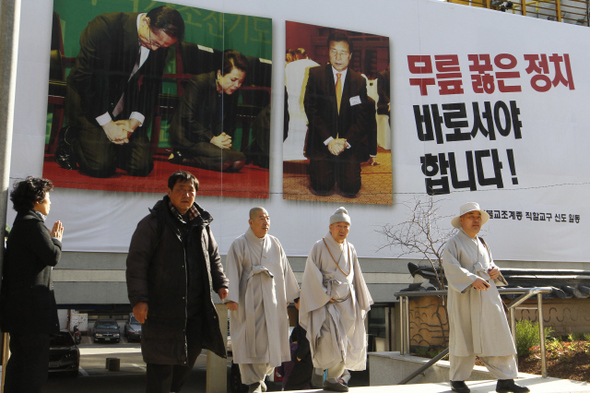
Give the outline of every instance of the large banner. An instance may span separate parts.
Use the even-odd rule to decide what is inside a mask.
[[[370,34],[286,21],[285,118],[283,152],[283,195],[285,199],[323,202],[392,204],[392,186],[390,120],[390,106],[389,38]]]
[[[53,12],[47,138],[43,175],[60,187],[117,191],[166,192],[165,179],[176,169],[192,170],[202,181],[201,194],[229,197],[268,198],[268,177],[272,51],[272,23],[270,19],[149,1],[123,2],[116,0],[85,1],[71,0],[55,0]],[[176,28],[160,30],[159,25]]]
[[[53,110],[46,110],[53,7],[33,0],[23,0],[11,176],[14,181],[29,175],[45,175],[56,182],[50,220],[62,219],[66,228],[64,250],[126,253],[135,225],[165,192],[167,175],[180,166],[195,171],[203,187],[196,200],[214,216],[213,229],[222,254],[247,227],[249,208],[262,204],[272,217],[271,233],[279,238],[289,256],[306,256],[314,242],[328,232],[329,217],[341,204],[347,207],[352,218],[350,237],[361,257],[397,257],[401,250],[384,247],[386,240],[380,232],[385,224],[395,225],[410,218],[415,199],[438,201],[439,226],[451,228],[450,221],[464,202],[476,201],[493,216],[482,232],[497,259],[523,261],[589,262],[583,246],[590,231],[588,203],[590,171],[583,162],[590,140],[584,115],[590,103],[590,78],[586,68],[590,61],[590,32],[587,28],[428,0],[392,2],[388,0],[267,1],[263,0],[187,0],[169,5],[180,12],[188,29],[185,41],[207,54],[234,48],[265,68],[272,68],[272,77],[256,83],[243,82],[237,106],[248,107],[247,93],[264,94],[272,84],[273,97],[252,116],[250,142],[256,138],[252,129],[256,119],[265,124],[270,143],[259,148],[268,152],[268,160],[251,161],[236,174],[171,163],[169,158],[175,151],[170,132],[174,116],[160,104],[162,120],[152,174],[147,177],[131,176],[117,168],[114,177],[98,178],[56,166],[51,149]],[[294,104],[291,100],[288,57],[302,47],[318,66],[308,67],[306,88],[319,93],[307,100],[314,116],[324,106],[321,80],[315,69],[327,69],[333,31],[353,38],[346,49],[341,36],[334,40],[341,59],[352,52],[347,77],[365,72],[365,92],[351,93],[343,102],[356,110],[364,107],[364,94],[372,98],[377,130],[377,165],[369,165],[369,158],[361,163],[361,188],[357,194],[339,177],[327,196],[312,188],[311,161],[302,151],[307,133],[317,126],[305,109],[305,91]],[[96,16],[112,11],[145,12],[161,4],[147,1],[55,1],[65,45],[65,57],[76,57],[80,48],[75,48],[84,29]],[[169,47],[160,95],[171,94],[182,100],[176,80],[167,81],[168,74],[178,74],[175,47]],[[356,144],[339,133],[321,141],[337,156],[349,153]],[[381,94],[377,82],[385,80],[388,70],[390,92]],[[387,173],[387,162],[392,170],[373,183],[367,171]],[[234,149],[242,153],[243,142],[235,145],[240,125],[232,137]],[[372,193],[384,195],[380,200],[365,199]],[[166,169],[156,173],[158,159]],[[360,58],[374,50],[377,56]],[[290,111],[299,102],[299,113]]]

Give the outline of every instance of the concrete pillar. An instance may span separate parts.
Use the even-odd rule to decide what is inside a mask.
[[[206,390],[207,393],[227,393],[227,359],[221,358],[209,350],[207,353]],[[228,325],[228,312],[227,307],[223,304],[215,304],[219,317],[219,323],[221,332],[224,337],[227,337]]]
[[[4,243],[4,234],[6,223],[6,212],[8,197],[11,152],[15,99],[19,34],[20,18],[20,0],[0,0],[0,25],[3,31],[0,35],[0,87],[0,228],[2,247]],[[2,358],[5,362],[8,357],[8,334],[4,334],[4,344],[2,348]],[[5,367],[3,367],[0,382],[0,391],[4,392]],[[2,270],[4,253],[0,251],[0,271]]]
[[[8,195],[12,139],[14,115],[17,66],[20,13],[20,0],[0,0],[0,24],[4,32],[0,36],[0,79],[0,231],[3,235],[6,224],[6,214]],[[3,253],[0,253],[0,270],[2,267]]]

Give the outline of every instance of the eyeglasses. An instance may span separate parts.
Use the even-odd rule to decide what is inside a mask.
[[[148,26],[148,38],[149,44],[152,48],[156,48],[157,49],[161,48],[161,46],[159,43],[151,41],[151,29],[149,25]]]

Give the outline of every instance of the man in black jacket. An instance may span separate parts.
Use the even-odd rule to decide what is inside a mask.
[[[99,15],[89,23],[82,33],[80,39],[80,51],[68,76],[65,109],[67,123],[70,128],[62,130],[68,135],[60,135],[60,149],[66,142],[73,146],[75,160],[84,174],[94,177],[104,178],[114,175],[117,166],[133,176],[148,176],[153,167],[153,163],[147,129],[156,104],[168,48],[181,39],[184,33],[184,22],[179,12],[167,5],[151,9],[147,14],[117,12]],[[59,161],[60,154],[56,154],[56,159],[60,165],[73,170],[75,163]]]
[[[227,296],[229,283],[223,271],[217,244],[210,229],[211,215],[194,202],[199,183],[192,173],[178,170],[168,178],[168,194],[158,201],[148,215],[140,221],[132,238],[127,259],[127,280],[128,294],[135,318],[142,324],[142,354],[147,366],[147,379],[146,392],[151,393],[179,392],[202,349],[207,349],[222,357],[226,357],[225,338],[219,327],[218,316],[213,302],[212,291],[217,292],[222,301]]]

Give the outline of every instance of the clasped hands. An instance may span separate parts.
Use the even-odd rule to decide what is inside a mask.
[[[327,146],[330,153],[336,156],[340,154],[345,150],[348,145],[346,139],[342,138],[336,138],[338,139],[333,139],[329,142]]]
[[[337,139],[333,139],[329,142],[327,146],[331,154],[332,154],[336,156],[340,155],[348,146],[347,140],[343,138],[339,138]],[[380,163],[376,161],[376,157],[370,157],[369,161],[368,159],[368,164],[372,166],[379,165],[380,165]]]
[[[133,133],[140,124],[139,120],[133,119],[129,119],[125,120],[111,121],[103,126],[102,127],[106,135],[110,142],[120,145],[127,143],[129,143],[129,139]]]
[[[210,143],[222,149],[230,149],[232,145],[232,138],[224,132],[217,136],[215,136],[210,140]]]

